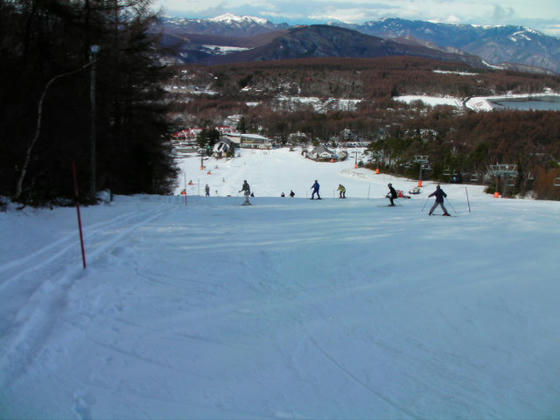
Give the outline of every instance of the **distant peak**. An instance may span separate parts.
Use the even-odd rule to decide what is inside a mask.
[[[266,24],[268,21],[262,18],[250,16],[240,16],[230,13],[226,13],[216,17],[207,19],[210,21],[215,22],[223,22],[227,23],[238,22],[248,22],[252,21],[259,24]]]

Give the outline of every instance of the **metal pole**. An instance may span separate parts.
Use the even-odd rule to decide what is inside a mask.
[[[184,178],[185,194],[185,206],[187,206],[187,194],[188,196],[187,189],[186,172],[185,170],[184,174]]]
[[[84,243],[82,226],[81,215],[79,204],[79,193],[75,161],[73,161],[72,166],[74,186],[75,199],[77,212],[78,223],[79,229],[79,233],[81,248],[83,266],[83,270],[87,268],[86,260]]]
[[[470,204],[468,193],[467,187],[465,187],[466,195],[468,206],[469,213],[471,213],[471,209]]]

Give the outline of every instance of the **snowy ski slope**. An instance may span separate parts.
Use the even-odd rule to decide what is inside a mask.
[[[298,153],[281,150],[270,152],[244,151],[241,157],[230,161],[206,161],[206,170],[200,171],[200,159],[187,159],[180,165],[195,185],[188,187],[187,207],[182,196],[117,196],[112,204],[83,208],[88,269],[82,271],[74,209],[63,208],[0,213],[0,418],[69,419],[241,419],[288,418],[333,419],[473,418],[534,419],[557,418],[560,413],[560,327],[558,241],[560,230],[560,202],[494,199],[469,185],[472,213],[468,212],[464,185],[444,185],[454,217],[427,216],[433,184],[425,183],[424,193],[386,208],[386,182],[406,191],[417,183],[353,168],[353,161],[320,164],[303,159]],[[245,178],[255,190],[252,207],[242,207],[239,190]],[[321,183],[322,202],[305,199],[314,178]],[[339,182],[348,187],[348,200],[331,198]],[[196,191],[207,183],[212,187],[212,197],[198,197]],[[297,195],[294,199],[278,197],[292,188]]]

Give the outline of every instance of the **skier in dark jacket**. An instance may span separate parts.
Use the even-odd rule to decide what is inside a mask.
[[[394,201],[398,196],[398,195],[395,189],[393,188],[391,183],[388,184],[389,190],[389,191],[387,195],[387,199],[388,197],[390,201],[390,205],[388,206],[395,206]]]
[[[320,186],[317,180],[315,180],[314,183],[311,188],[313,189],[312,195],[311,198],[313,200],[316,193],[317,195],[317,199],[321,199],[319,192]]]
[[[444,213],[442,214],[445,216],[450,216],[450,215],[444,205],[444,197],[447,197],[446,193],[442,190],[439,184],[438,184],[435,191],[428,196],[429,197],[435,196],[435,200],[434,204],[430,210],[428,215],[432,215],[433,212],[437,207],[439,205],[441,206]]]
[[[243,182],[242,189],[238,192],[242,192],[243,191],[245,198],[245,202],[242,204],[245,205],[250,205],[249,198],[249,197],[251,194],[250,186],[249,185],[247,181],[248,180],[244,180],[244,184]]]

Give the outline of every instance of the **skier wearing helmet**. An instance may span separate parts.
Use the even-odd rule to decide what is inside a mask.
[[[386,197],[389,198],[390,202],[389,206],[395,206],[394,201],[398,196],[396,190],[393,188],[391,183],[388,184],[389,190],[389,191]]]

